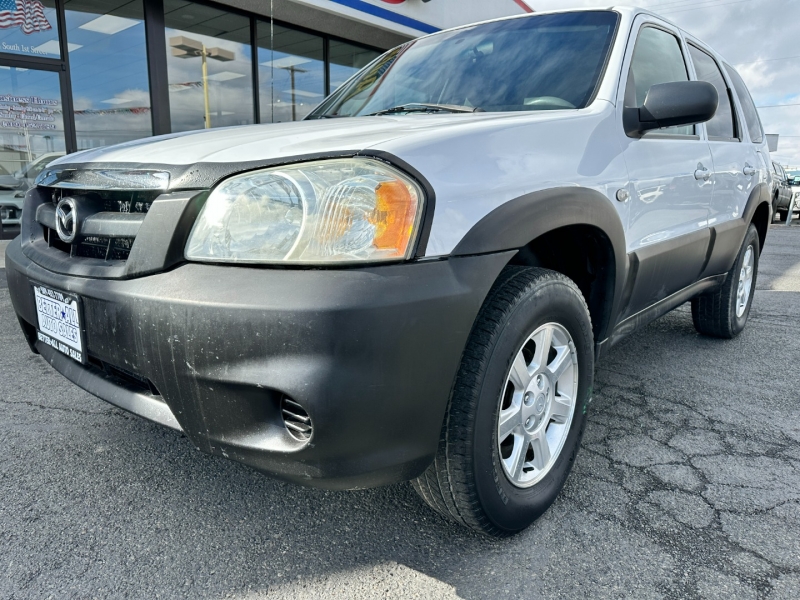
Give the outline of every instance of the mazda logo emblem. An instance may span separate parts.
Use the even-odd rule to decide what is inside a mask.
[[[60,239],[66,243],[72,243],[76,238],[78,231],[78,223],[77,206],[75,201],[71,196],[60,200],[57,205],[56,210],[56,231]]]

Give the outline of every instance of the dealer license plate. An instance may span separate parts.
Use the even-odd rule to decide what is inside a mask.
[[[38,340],[82,363],[86,363],[80,315],[80,300],[78,296],[49,288],[39,284],[33,284],[38,321],[38,329],[37,334]]]

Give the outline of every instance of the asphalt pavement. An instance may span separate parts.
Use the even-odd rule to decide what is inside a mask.
[[[241,466],[197,452],[184,436],[116,409],[69,383],[26,347],[11,307],[3,270],[0,274],[0,585],[0,598],[346,598],[766,598],[773,600],[800,597],[800,230],[774,225],[763,255],[750,322],[741,336],[728,342],[697,336],[686,304],[622,342],[598,366],[590,423],[572,475],[561,497],[535,525],[519,536],[501,541],[487,539],[444,521],[427,508],[407,483],[368,491],[333,493],[277,482]]]

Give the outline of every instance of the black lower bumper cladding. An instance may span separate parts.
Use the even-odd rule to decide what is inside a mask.
[[[469,331],[492,283],[512,254],[506,253],[358,269],[300,270],[184,264],[167,272],[126,280],[102,280],[60,275],[44,269],[24,255],[17,239],[7,247],[6,264],[10,296],[29,343],[59,372],[89,392],[120,407],[183,432],[202,451],[231,458],[275,476],[300,483],[336,489],[375,486],[411,478],[424,471],[436,450],[444,411]],[[30,281],[80,296],[88,361],[83,365],[36,340],[37,315]],[[314,427],[309,440],[296,439],[285,426],[282,408],[288,400],[300,406]]]

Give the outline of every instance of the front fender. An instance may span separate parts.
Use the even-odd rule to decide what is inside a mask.
[[[453,250],[452,256],[490,253],[522,248],[545,233],[573,225],[586,225],[600,230],[608,239],[612,245],[614,260],[614,295],[607,321],[613,324],[615,316],[619,314],[621,297],[628,267],[624,227],[615,207],[602,193],[591,189],[573,186],[547,189],[524,195],[502,205],[486,215],[471,228]]]

